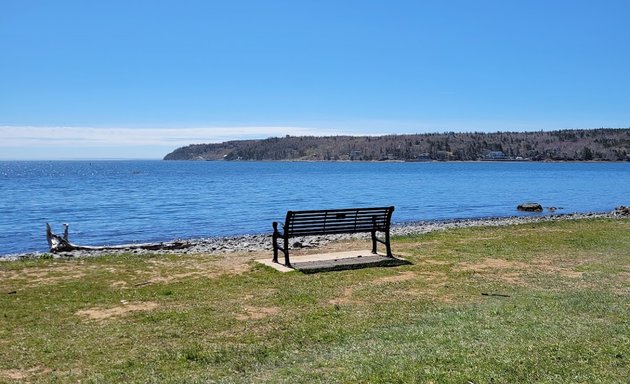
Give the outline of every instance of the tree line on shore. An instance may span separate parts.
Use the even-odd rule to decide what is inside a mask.
[[[485,133],[481,132],[459,133],[452,132],[440,133],[369,136],[296,136],[274,137],[258,140],[239,140],[208,144],[194,144],[179,148],[165,156],[164,160],[253,160],[352,161],[467,161],[490,160],[573,161],[630,161],[630,128],[604,128],[600,129],[565,130],[529,132],[505,132]]]

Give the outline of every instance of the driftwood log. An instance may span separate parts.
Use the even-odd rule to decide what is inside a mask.
[[[131,250],[135,249],[152,250],[177,250],[189,248],[193,245],[187,242],[176,241],[164,243],[122,244],[123,245],[101,246],[84,246],[71,243],[68,238],[68,233],[69,225],[64,223],[64,230],[63,235],[58,235],[53,233],[50,225],[46,222],[46,236],[49,247],[51,253],[78,251],[96,251],[119,250]]]

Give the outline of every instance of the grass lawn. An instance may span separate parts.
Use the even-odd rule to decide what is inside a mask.
[[[599,219],[532,224],[504,227],[459,229],[393,239],[393,254],[407,258],[413,265],[390,268],[375,268],[305,275],[295,271],[283,274],[251,261],[271,254],[155,256],[119,256],[70,260],[37,260],[0,263],[0,382],[72,382],[93,383],[131,382],[146,383],[264,382],[463,383],[626,383],[630,374],[630,219]],[[332,245],[337,249],[366,249],[366,243],[354,242]]]

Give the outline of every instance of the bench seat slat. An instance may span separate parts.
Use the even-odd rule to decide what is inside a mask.
[[[291,217],[289,221],[292,222],[317,222],[334,221],[332,220],[341,221],[358,221],[362,220],[366,221],[370,221],[374,219],[382,221],[387,221],[387,215],[380,215],[352,216],[347,215],[342,217],[331,216],[325,217]]]
[[[387,227],[384,225],[380,226],[366,225],[360,225],[356,226],[354,225],[334,224],[336,225],[319,226],[297,227],[292,227],[285,229],[290,236],[297,232],[319,231],[336,230],[352,230],[364,232],[365,231],[372,231],[373,229],[377,231],[382,231]]]
[[[372,221],[352,222],[330,221],[325,223],[323,222],[295,223],[291,223],[286,229],[291,230],[297,228],[313,228],[335,226],[361,227],[385,226],[387,222]]]
[[[319,220],[297,221],[290,221],[284,225],[293,226],[300,226],[319,225],[324,226],[330,224],[357,224],[361,225],[363,224],[368,225],[372,225],[372,223],[380,224],[387,223],[387,220],[380,218],[369,218],[360,218],[349,220],[343,220],[332,218],[325,220]]]
[[[303,215],[291,215],[291,220],[314,220],[333,219],[333,218],[341,220],[350,220],[357,217],[387,217],[387,212],[381,212],[359,213],[352,212],[348,213],[332,213],[328,215],[318,215],[320,216],[312,215],[305,216]]]
[[[382,232],[386,229],[382,227],[359,227],[339,226],[330,227],[322,228],[323,227],[315,228],[308,228],[304,229],[298,228],[290,231],[290,236],[297,236],[302,235],[307,236],[311,234],[320,233],[344,232],[371,232],[374,230],[380,232]]]
[[[291,237],[298,236],[309,236],[325,234],[342,233],[365,233],[372,232],[372,228],[364,228],[344,227],[340,227],[324,228],[326,229],[320,228],[311,229],[303,230],[298,229],[298,230],[291,231],[290,235]],[[379,232],[383,232],[385,228],[377,228],[376,231]]]
[[[387,223],[387,220],[380,218],[370,218],[359,218],[352,220],[343,220],[332,218],[325,220],[319,220],[297,221],[290,221],[288,226],[312,226],[334,224],[347,224],[368,225],[372,225],[373,223],[380,224]]]
[[[301,216],[305,217],[314,216],[318,217],[319,216],[331,216],[347,214],[364,214],[368,215],[375,214],[384,214],[388,211],[385,209],[378,209],[380,210],[360,211],[353,210],[351,211],[330,211],[312,212],[304,213],[301,211],[290,211],[291,215],[296,216]]]
[[[374,214],[364,215],[346,214],[340,215],[342,214],[337,214],[333,215],[323,216],[318,217],[314,216],[305,217],[299,216],[294,216],[290,217],[290,221],[313,220],[338,219],[339,220],[352,220],[360,218],[370,219],[373,217],[385,219],[388,216],[385,214]]]
[[[386,216],[388,212],[381,211],[377,212],[340,212],[324,214],[317,215],[313,214],[305,215],[293,213],[290,215],[295,218],[309,218],[332,217],[344,217],[367,216]]]
[[[292,211],[288,211],[297,214],[307,215],[310,214],[320,214],[328,212],[329,213],[352,212],[357,212],[357,211],[361,212],[380,211],[388,211],[391,207],[370,207],[366,208],[353,208],[337,209],[315,210],[308,210]]]
[[[360,211],[354,210],[335,211],[331,211],[309,212],[305,213],[302,211],[290,211],[291,214],[295,216],[332,216],[340,214],[382,214],[387,212],[387,209],[379,209],[377,210],[358,210]]]

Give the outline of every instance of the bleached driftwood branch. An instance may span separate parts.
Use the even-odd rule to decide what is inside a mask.
[[[53,233],[49,224],[46,222],[46,236],[51,254],[52,253],[84,250],[89,251],[97,251],[137,249],[150,250],[175,250],[188,248],[192,246],[190,243],[177,241],[165,243],[126,244],[109,246],[84,246],[71,243],[68,238],[68,231],[69,225],[64,223],[64,232],[62,236]]]

